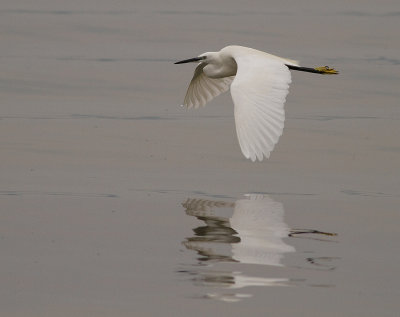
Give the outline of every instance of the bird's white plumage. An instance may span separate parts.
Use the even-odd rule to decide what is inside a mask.
[[[189,85],[184,101],[184,105],[190,108],[197,108],[203,106],[214,98],[222,93],[227,91],[234,78],[234,76],[227,77],[215,79],[207,77],[204,73],[203,68],[207,65],[204,63],[200,63],[196,68],[192,79]]]
[[[229,46],[224,48],[219,52],[210,52],[202,54],[205,60],[200,62],[195,71],[184,100],[184,106],[197,108],[204,105],[215,97],[231,88],[231,93],[235,107],[234,112],[237,135],[242,152],[245,157],[253,161],[257,159],[261,161],[264,157],[268,158],[279,138],[282,134],[285,118],[284,105],[291,79],[290,71],[286,65],[299,65],[296,61],[283,58],[250,48],[239,46]]]
[[[278,60],[269,59],[262,56],[247,55],[235,58],[238,67],[237,74],[231,86],[231,93],[235,107],[234,110],[236,126],[236,131],[241,149],[245,157],[254,161],[257,159],[261,161],[264,156],[268,158],[283,131],[285,116],[284,105],[291,80],[290,70],[283,63]]]

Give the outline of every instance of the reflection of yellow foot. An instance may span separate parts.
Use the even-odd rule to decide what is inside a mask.
[[[333,68],[328,67],[330,66],[323,66],[321,67],[317,67],[314,69],[318,71],[322,73],[320,74],[336,74],[340,73]]]

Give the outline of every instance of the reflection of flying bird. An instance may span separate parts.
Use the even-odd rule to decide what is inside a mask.
[[[296,251],[294,247],[286,243],[283,239],[306,234],[336,235],[331,233],[327,233],[316,230],[300,229],[290,229],[283,220],[284,213],[283,204],[274,201],[266,195],[256,194],[249,194],[235,202],[215,201],[204,199],[188,199],[182,204],[185,209],[187,215],[193,216],[205,223],[205,225],[194,228],[194,236],[186,238],[183,244],[186,248],[196,251],[199,256],[200,265],[196,264],[191,270],[179,270],[184,273],[197,285],[209,287],[217,287],[230,290],[228,292],[220,291],[206,294],[205,297],[230,302],[235,302],[251,296],[251,294],[236,293],[236,289],[252,286],[286,286],[291,285],[291,279],[283,277],[265,277],[248,275],[244,272],[212,270],[212,263],[219,262],[238,262],[246,264],[257,264],[273,266],[283,266],[283,257],[287,253]],[[306,262],[323,269],[335,269],[329,263],[334,257],[309,257]]]
[[[312,229],[290,229],[284,221],[284,209],[282,204],[273,200],[269,196],[260,194],[247,194],[244,199],[239,199],[235,203],[202,199],[188,199],[182,204],[187,214],[196,217],[207,225],[193,229],[195,236],[186,239],[183,243],[187,248],[197,251],[203,261],[218,261],[239,262],[251,264],[260,264],[278,266],[282,266],[281,262],[285,253],[294,252],[296,248],[287,244],[283,239],[289,237],[297,237],[305,233],[309,239],[309,234],[313,234],[328,236],[336,236],[336,234]]]
[[[276,266],[282,266],[281,262],[284,253],[296,251],[293,247],[284,242],[283,238],[288,237],[290,230],[283,221],[283,206],[264,195],[256,195],[250,194],[234,203],[221,201],[214,201],[203,199],[188,199],[182,204],[188,215],[194,216],[207,225],[192,229],[196,235],[187,239],[182,243],[189,249],[197,251],[201,262],[209,261],[214,262],[239,262],[249,264],[258,264]],[[194,270],[186,271],[196,285],[211,287],[219,287],[223,289],[229,289],[229,292],[219,291],[204,295],[208,298],[229,302],[236,302],[251,296],[251,294],[237,293],[237,289],[253,286],[273,287],[280,286],[289,286],[289,278],[252,276],[241,272],[212,270],[209,266],[195,266]]]
[[[267,196],[263,195],[250,194],[244,199],[237,200],[234,204],[218,201],[214,202],[202,199],[189,199],[183,204],[187,213],[200,219],[206,222],[207,227],[200,227],[195,229],[196,237],[188,238],[184,245],[189,248],[197,250],[204,257],[203,259],[222,261],[234,261],[252,264],[260,264],[278,266],[282,266],[281,261],[285,253],[294,252],[295,248],[283,242],[283,238],[288,237],[290,230],[284,222],[283,218],[284,210],[282,204],[274,201]],[[213,207],[218,208],[227,207],[231,210],[230,215],[222,216],[214,214]],[[219,250],[216,243],[230,244],[229,251]]]
[[[291,80],[290,69],[321,74],[337,74],[337,71],[326,66],[314,68],[300,67],[296,61],[276,56],[250,48],[239,46],[228,46],[217,52],[206,52],[197,57],[177,62],[175,64],[194,62],[199,62],[186,94],[183,105],[189,108],[203,106],[215,97],[226,91],[230,88],[235,108],[234,113],[236,125],[236,130],[241,150],[245,157],[253,161],[257,159],[261,161],[265,157],[269,157],[283,130],[285,115],[283,108]]]

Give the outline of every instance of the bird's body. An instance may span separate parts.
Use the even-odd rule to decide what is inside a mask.
[[[204,106],[209,101],[230,88],[233,101],[237,135],[241,149],[245,157],[253,161],[257,159],[261,161],[264,156],[268,158],[279,138],[282,133],[285,118],[284,105],[291,79],[290,69],[325,74],[336,74],[336,71],[327,67],[315,68],[300,67],[297,61],[280,57],[250,48],[239,46],[228,46],[217,52],[207,52],[197,57],[175,63],[179,64],[191,62],[199,62],[187,91],[183,104],[188,108]]]

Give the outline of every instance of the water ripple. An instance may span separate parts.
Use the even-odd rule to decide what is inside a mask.
[[[379,192],[370,192],[360,191],[348,189],[346,190],[342,190],[341,192],[348,195],[352,196],[356,196],[375,197],[397,197],[397,195],[385,194],[387,193]]]
[[[118,198],[119,196],[115,194],[107,193],[87,193],[65,192],[57,192],[35,191],[28,191],[6,190],[2,190],[4,191],[0,191],[0,195],[5,196],[24,196],[28,195],[43,196],[58,196],[79,197],[95,197],[114,198]]]

